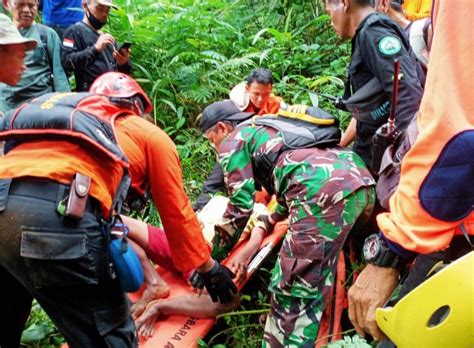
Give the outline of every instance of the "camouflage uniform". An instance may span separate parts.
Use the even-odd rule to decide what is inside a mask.
[[[327,149],[312,148],[291,150],[282,153],[278,158],[271,177],[279,205],[271,217],[278,222],[289,216],[289,228],[274,268],[269,289],[272,294],[272,308],[266,324],[263,346],[314,346],[329,290],[333,284],[337,258],[347,236],[357,221],[368,218],[371,212],[375,198],[374,181],[360,158],[350,150],[336,147]],[[216,234],[213,244],[213,256],[222,259],[238,239],[251,213],[254,202],[255,183],[252,162],[258,154],[279,150],[282,145],[282,137],[278,131],[269,127],[240,125],[230,134],[219,147],[219,160],[223,169],[230,200],[224,216],[224,223],[216,227]]]

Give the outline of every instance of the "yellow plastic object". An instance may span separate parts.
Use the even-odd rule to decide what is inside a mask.
[[[280,109],[277,116],[282,116],[294,119],[296,119],[315,124],[320,125],[331,125],[335,123],[335,119],[327,119],[317,118],[307,115],[303,113],[296,112]]]
[[[400,348],[444,347],[469,348],[474,347],[474,251],[454,262],[427,280],[398,302],[395,306],[376,310],[376,318],[379,328]]]
[[[412,21],[431,16],[431,12],[433,0],[405,0],[403,4],[403,8],[405,12],[406,17],[411,21]]]

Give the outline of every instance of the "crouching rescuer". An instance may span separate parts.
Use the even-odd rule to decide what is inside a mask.
[[[173,260],[179,271],[197,270],[214,301],[227,302],[236,292],[231,272],[210,257],[210,252],[182,185],[182,175],[178,156],[174,144],[164,132],[141,117],[151,110],[151,103],[137,82],[125,74],[112,72],[103,75],[97,79],[92,89],[93,93],[57,93],[44,95],[10,112],[1,120],[0,139],[6,141],[5,156],[0,159],[0,296],[9,300],[3,311],[9,322],[0,338],[0,347],[19,341],[34,297],[52,320],[72,347],[137,347],[137,337],[134,323],[129,314],[129,302],[116,276],[109,256],[110,230],[123,202],[129,194],[143,195],[148,187],[160,215],[171,247]]]
[[[289,218],[289,226],[272,273],[269,288],[271,295],[271,310],[267,318],[262,347],[313,347],[323,330],[322,320],[327,310],[331,311],[336,283],[336,272],[340,252],[353,228],[363,223],[371,213],[375,199],[374,180],[360,158],[353,152],[338,146],[340,135],[337,119],[320,109],[312,107],[294,106],[275,115],[252,117],[254,113],[242,112],[230,101],[221,101],[208,106],[202,114],[200,126],[206,137],[216,145],[224,175],[229,198],[223,222],[215,226],[212,255],[218,259],[223,259],[239,238],[252,212],[255,200],[255,189],[260,186],[276,196],[278,205],[273,214],[259,217],[259,227],[269,234],[276,222]]]

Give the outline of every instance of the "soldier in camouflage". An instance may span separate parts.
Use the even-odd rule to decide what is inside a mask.
[[[279,205],[270,216],[263,216],[258,226],[268,233],[276,222],[289,217],[289,227],[272,274],[270,286],[272,308],[266,323],[262,347],[314,347],[322,314],[329,299],[329,291],[334,281],[338,256],[349,233],[355,225],[368,218],[372,210],[375,198],[374,188],[375,182],[361,159],[351,151],[338,146],[331,148],[304,148],[285,151],[278,156],[270,178]],[[230,199],[222,224],[216,226],[216,234],[213,244],[212,256],[218,260],[225,258],[236,242],[252,212],[256,187],[255,161],[257,156],[279,151],[283,145],[282,132],[267,126],[256,126],[243,121],[250,118],[252,114],[240,112],[231,102],[223,101],[212,104],[205,109],[201,118],[201,128],[209,140],[215,144],[219,154],[219,160],[225,175],[225,183]]]

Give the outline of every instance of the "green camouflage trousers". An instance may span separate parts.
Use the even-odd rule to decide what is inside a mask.
[[[356,224],[363,224],[369,217],[372,211],[375,199],[375,191],[373,187],[362,187],[338,202],[323,208],[315,202],[308,201],[304,202],[294,199],[289,207],[289,229],[282,246],[275,266],[273,270],[270,286],[272,308],[267,318],[262,347],[314,347],[317,336],[322,315],[328,303],[329,293],[334,281],[339,254],[349,233]]]

